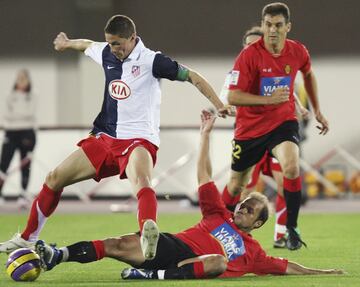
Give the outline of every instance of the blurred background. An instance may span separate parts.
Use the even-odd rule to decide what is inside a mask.
[[[0,54],[0,103],[2,107],[13,86],[17,71],[23,68],[30,70],[33,92],[36,97],[38,132],[37,144],[33,154],[29,192],[37,194],[47,173],[76,148],[75,144],[89,132],[92,122],[99,111],[102,103],[104,78],[102,68],[82,54],[71,51],[61,53],[54,51],[52,41],[60,31],[66,32],[70,38],[86,38],[98,41],[104,41],[103,29],[108,18],[116,13],[130,16],[136,23],[138,33],[148,48],[161,51],[180,62],[197,70],[208,79],[216,91],[220,92],[226,74],[232,67],[235,58],[241,49],[242,34],[253,25],[260,24],[262,7],[271,1],[249,0],[184,0],[180,1],[158,0],[32,0],[0,0],[0,33],[1,37]],[[318,80],[321,109],[330,122],[330,133],[324,137],[317,135],[314,118],[310,121],[302,147],[302,151],[305,187],[309,197],[354,197],[360,190],[360,124],[359,117],[360,97],[357,85],[360,74],[360,41],[357,17],[360,10],[360,1],[353,0],[335,1],[316,0],[310,1],[290,0],[285,2],[291,10],[292,29],[288,38],[300,40],[311,52],[313,68]],[[163,93],[161,121],[162,129],[161,138],[162,142],[155,171],[156,189],[160,195],[182,196],[196,191],[195,169],[199,116],[201,109],[210,107],[208,103],[190,84],[162,81]],[[230,159],[233,119],[217,120],[218,130],[214,133],[212,149],[214,164],[214,171],[221,189],[227,180]],[[92,180],[68,188],[68,194],[81,198],[108,196],[126,196],[131,193],[127,182],[119,182],[115,177],[96,185]],[[11,164],[2,194],[9,198],[16,197],[20,191],[19,159],[17,154]],[[266,190],[272,184],[266,180],[259,189]],[[5,114],[2,108],[0,119]]]

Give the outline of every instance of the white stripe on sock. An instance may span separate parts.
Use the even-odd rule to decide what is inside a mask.
[[[277,236],[278,234],[282,234],[282,235],[286,233],[286,225],[275,224],[275,229],[274,240],[276,241],[278,239]]]
[[[63,247],[59,249],[63,252],[63,256],[61,262],[65,262],[68,261],[69,255],[69,251],[67,247]]]
[[[38,222],[38,226],[36,230],[30,234],[28,241],[32,242],[36,242],[38,239],[40,233],[42,229],[46,222],[47,218],[41,211],[38,204],[38,200],[36,203],[37,212],[38,214],[37,218]]]
[[[160,280],[164,280],[165,270],[158,270],[157,273],[159,281]]]

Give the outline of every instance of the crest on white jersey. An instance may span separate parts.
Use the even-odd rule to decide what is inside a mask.
[[[231,73],[230,84],[231,85],[237,85],[238,83],[239,78],[240,74],[240,71],[233,70]]]
[[[136,65],[134,65],[132,66],[132,70],[131,72],[134,77],[136,77],[140,75],[140,66]]]
[[[128,85],[124,82],[120,80],[114,80],[109,83],[108,90],[109,94],[113,99],[118,100],[122,100],[127,98],[131,95],[131,91]]]

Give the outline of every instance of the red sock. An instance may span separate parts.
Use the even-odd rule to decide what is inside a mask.
[[[277,240],[281,238],[285,235],[286,231],[287,213],[286,206],[286,202],[283,196],[282,197],[279,193],[277,194],[275,210],[276,208],[276,216],[275,229],[274,240]]]
[[[194,272],[195,278],[204,278],[205,276],[204,267],[204,263],[202,261],[198,261],[193,263],[194,268]]]
[[[289,179],[285,177],[283,179],[283,185],[284,189],[290,192],[300,192],[301,190],[301,178],[299,175],[297,178],[293,179]]]
[[[148,187],[145,187],[140,190],[137,194],[138,202],[138,221],[140,229],[140,233],[141,232],[143,227],[143,223],[148,219],[153,219],[156,223],[157,209],[157,201],[155,192],[152,188]]]
[[[57,206],[61,196],[62,190],[55,192],[50,189],[45,183],[42,189],[38,195],[33,202],[28,219],[27,225],[21,236],[23,239],[34,242],[38,239],[38,236],[42,229],[45,223],[47,218],[53,213]]]
[[[96,260],[100,260],[104,258],[105,254],[104,242],[101,240],[94,240],[96,241],[92,241],[92,243],[95,249],[96,253]]]
[[[236,195],[237,196],[232,196],[229,192],[227,186],[225,186],[225,187],[222,194],[222,199],[226,206],[233,206],[237,204],[239,202],[240,198],[240,194]]]

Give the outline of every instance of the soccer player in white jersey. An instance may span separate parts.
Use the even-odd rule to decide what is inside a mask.
[[[151,185],[152,170],[156,160],[156,155],[159,144],[159,128],[161,95],[160,86],[160,79],[165,78],[170,80],[187,81],[193,84],[217,109],[219,115],[225,115],[227,111],[208,82],[195,71],[185,67],[159,52],[155,52],[145,47],[141,39],[137,36],[135,24],[129,17],[122,15],[115,15],[109,19],[104,29],[106,42],[95,42],[84,39],[69,39],[65,33],[59,33],[54,41],[54,48],[58,51],[69,49],[82,51],[105,69],[105,88],[103,104],[100,112],[93,124],[91,135],[78,143],[79,148],[47,175],[42,189],[33,203],[25,230],[21,234],[17,234],[10,240],[0,244],[0,252],[9,252],[22,247],[32,247],[45,223],[46,219],[53,213],[57,206],[64,187],[80,181],[92,178],[98,181],[106,177],[119,174],[120,178],[128,178],[138,199],[138,220],[141,233],[141,245],[145,259],[151,259],[155,257],[159,231],[156,224],[157,206],[156,195]]]

